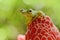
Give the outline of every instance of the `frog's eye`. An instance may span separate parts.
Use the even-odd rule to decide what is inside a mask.
[[[27,10],[27,12],[32,12],[32,9],[28,9],[30,10]]]
[[[32,10],[29,10],[29,12],[32,12]]]

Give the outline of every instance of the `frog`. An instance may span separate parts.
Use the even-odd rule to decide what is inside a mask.
[[[35,19],[37,16],[44,17],[45,16],[45,12],[44,14],[41,10],[36,10],[30,9],[26,10],[24,9],[20,9],[20,13],[21,12],[23,16],[25,16],[28,21],[26,22],[27,26],[30,22],[31,24],[31,21]]]

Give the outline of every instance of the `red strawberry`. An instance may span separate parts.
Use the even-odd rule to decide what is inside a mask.
[[[29,23],[27,30],[26,36],[25,40],[60,40],[60,36],[59,31],[53,23],[50,18],[51,17],[45,16],[46,17],[37,16],[34,20],[33,19],[31,23]]]

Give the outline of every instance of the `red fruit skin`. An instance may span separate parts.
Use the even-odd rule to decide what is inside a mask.
[[[60,40],[60,35],[59,31],[53,23],[49,16],[42,17],[38,16],[33,20],[32,21],[28,26],[27,31],[25,36],[25,40]]]

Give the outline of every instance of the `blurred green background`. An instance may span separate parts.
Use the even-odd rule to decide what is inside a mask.
[[[23,8],[26,9],[30,9],[31,8],[35,10],[42,10],[45,14],[50,16],[52,19],[54,23],[60,31],[60,0],[0,0],[0,40],[17,40],[18,33],[19,34],[25,34],[26,30],[26,25],[25,24],[27,19],[21,14],[19,10]]]

